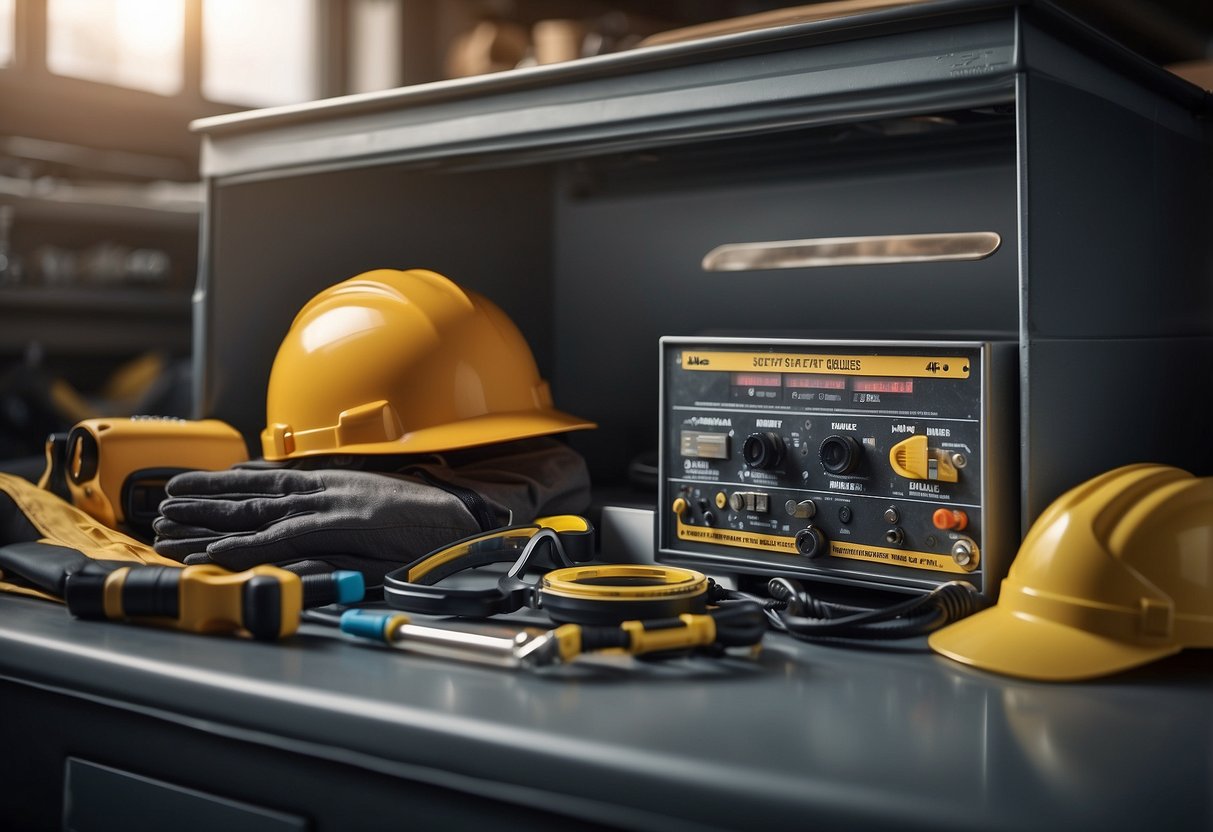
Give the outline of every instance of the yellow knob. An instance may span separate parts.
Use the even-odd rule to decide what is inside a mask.
[[[683,515],[689,507],[687,502],[683,497],[678,497],[673,501],[672,508],[673,513],[679,516]]]
[[[926,436],[913,436],[898,443],[890,449],[889,457],[890,465],[897,474],[908,479],[927,479],[927,459],[928,453]]]
[[[927,479],[948,482],[958,482],[958,473],[951,455],[939,449],[928,448],[927,437],[922,435],[916,435],[897,443],[890,449],[889,456],[890,465],[895,473],[907,479]]]

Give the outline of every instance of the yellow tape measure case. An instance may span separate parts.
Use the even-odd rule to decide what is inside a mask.
[[[106,526],[144,537],[148,536],[167,482],[175,474],[190,470],[220,470],[248,460],[247,445],[234,428],[219,420],[189,420],[165,417],[136,416],[127,418],[101,418],[82,421],[70,431],[62,448],[62,459],[57,459],[53,450],[48,449],[48,467],[43,483],[52,480],[54,465],[62,465],[71,502]]]

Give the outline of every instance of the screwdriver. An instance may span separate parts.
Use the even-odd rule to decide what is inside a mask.
[[[153,566],[120,566],[93,562],[69,574],[64,583],[63,596],[71,613],[79,618],[129,621],[161,625],[196,633],[241,633],[262,640],[275,640],[296,632],[302,609],[330,604],[350,604],[361,600],[366,592],[361,572],[340,571],[305,576],[264,564],[236,574],[210,564],[175,567]]]
[[[765,625],[760,606],[748,602],[725,611],[715,610],[707,614],[684,614],[675,618],[626,621],[617,626],[586,626],[567,622],[549,630],[539,628],[498,626],[459,629],[414,624],[406,614],[366,609],[348,610],[341,614],[340,629],[345,633],[379,641],[400,650],[502,667],[528,668],[570,661],[585,653],[609,650],[634,655],[666,652],[713,646],[754,646],[761,640]]]
[[[412,623],[409,616],[400,613],[363,609],[351,609],[341,614],[339,627],[345,633],[382,642],[397,649],[420,654],[500,667],[516,668],[546,665],[562,660],[556,632],[533,627],[493,625],[478,623],[461,628],[429,626]],[[576,625],[564,625],[576,629]]]

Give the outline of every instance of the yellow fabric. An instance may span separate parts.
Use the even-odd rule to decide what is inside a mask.
[[[0,473],[0,491],[12,504],[0,498],[0,511],[10,511],[14,509],[24,515],[40,535],[31,539],[79,550],[90,558],[128,561],[154,565],[181,567],[180,563],[158,555],[151,547],[113,529],[105,527],[91,517],[52,493],[41,489],[26,480],[12,475]],[[55,596],[5,581],[0,575],[0,590],[59,601]],[[25,541],[12,539],[0,540],[0,545]]]

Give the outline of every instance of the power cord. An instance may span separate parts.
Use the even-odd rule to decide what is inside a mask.
[[[940,585],[929,592],[883,608],[872,609],[825,601],[814,597],[798,582],[787,578],[780,577],[769,580],[767,588],[770,598],[764,599],[734,590],[719,590],[724,599],[755,601],[761,603],[770,628],[802,640],[888,640],[912,638],[926,635],[984,608],[988,602],[968,583],[953,581]]]

